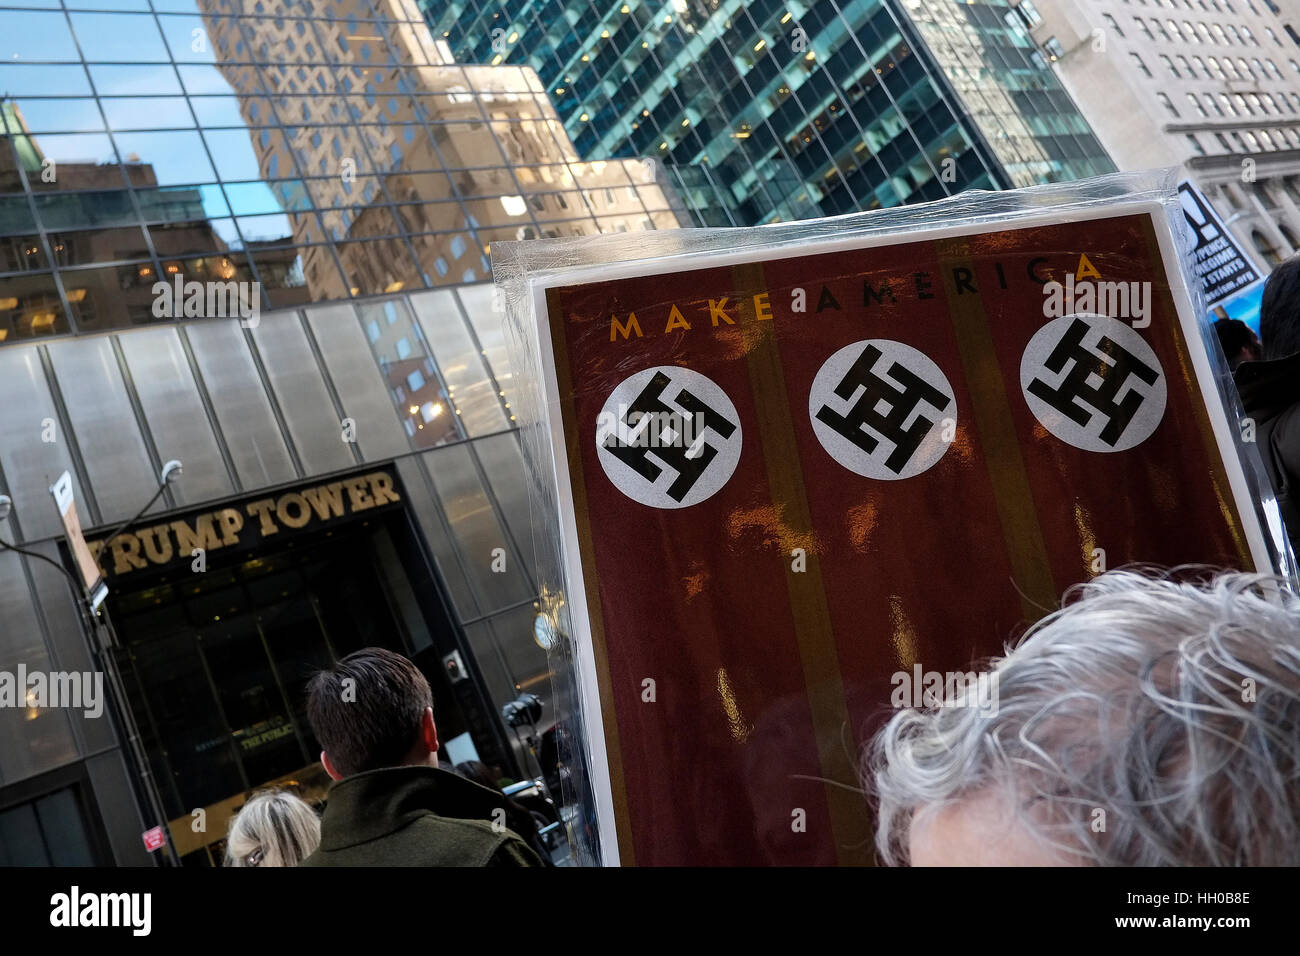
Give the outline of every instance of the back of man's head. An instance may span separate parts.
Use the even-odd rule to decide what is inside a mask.
[[[380,768],[398,766],[406,760],[418,740],[425,711],[432,706],[431,690],[422,673],[405,656],[374,646],[357,651],[314,675],[308,685],[308,717],[318,742],[342,777]]]
[[[1276,268],[1267,279],[1261,300],[1260,321],[1260,335],[1263,346],[1265,359],[1278,359],[1300,352],[1300,256],[1295,256]]]
[[[1240,319],[1228,318],[1215,321],[1213,327],[1230,368],[1234,369],[1243,361],[1254,361],[1262,358],[1262,350],[1258,339],[1252,329]]]

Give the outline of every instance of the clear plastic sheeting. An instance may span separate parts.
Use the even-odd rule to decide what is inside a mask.
[[[923,205],[747,229],[701,229],[493,243],[493,270],[509,326],[515,413],[523,430],[541,603],[535,631],[552,658],[569,829],[579,862],[613,864],[871,864],[871,816],[858,788],[857,754],[870,735],[925,674],[967,671],[1057,604],[1067,587],[1118,565],[1215,565],[1290,572],[1294,566],[1256,449],[1242,438],[1240,406],[1188,265],[1190,241],[1173,171],[1151,171],[1003,192],[973,192]]]

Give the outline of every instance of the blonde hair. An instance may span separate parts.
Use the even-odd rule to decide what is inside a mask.
[[[287,791],[269,790],[255,793],[231,821],[228,830],[225,865],[229,867],[294,867],[318,847],[320,840],[320,819],[309,804]]]

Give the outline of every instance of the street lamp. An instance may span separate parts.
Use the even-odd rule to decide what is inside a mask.
[[[175,482],[181,477],[183,470],[182,462],[174,459],[166,462],[159,473],[159,485],[154,494],[144,506],[131,518],[119,525],[114,532],[104,539],[100,549],[100,554],[105,554],[110,544],[149,510],[163,493],[167,486]]]

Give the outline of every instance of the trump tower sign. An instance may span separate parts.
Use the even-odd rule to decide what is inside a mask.
[[[196,571],[204,569],[209,556],[249,552],[302,533],[308,533],[342,519],[379,513],[401,505],[403,496],[393,470],[381,469],[309,486],[287,489],[180,515],[118,533],[110,539],[92,539],[87,545],[104,571],[115,579],[134,572],[189,564]]]
[[[1173,198],[1024,213],[1001,220],[818,240],[808,223],[799,241],[554,271],[526,285],[536,370],[541,410],[533,461],[560,490],[554,530],[569,618],[602,861],[627,864],[854,864],[872,861],[871,818],[859,788],[857,758],[866,737],[888,714],[899,674],[965,672],[1060,602],[1062,590],[1107,568],[1140,561],[1269,569],[1274,562],[1221,398],[1169,221]]]

